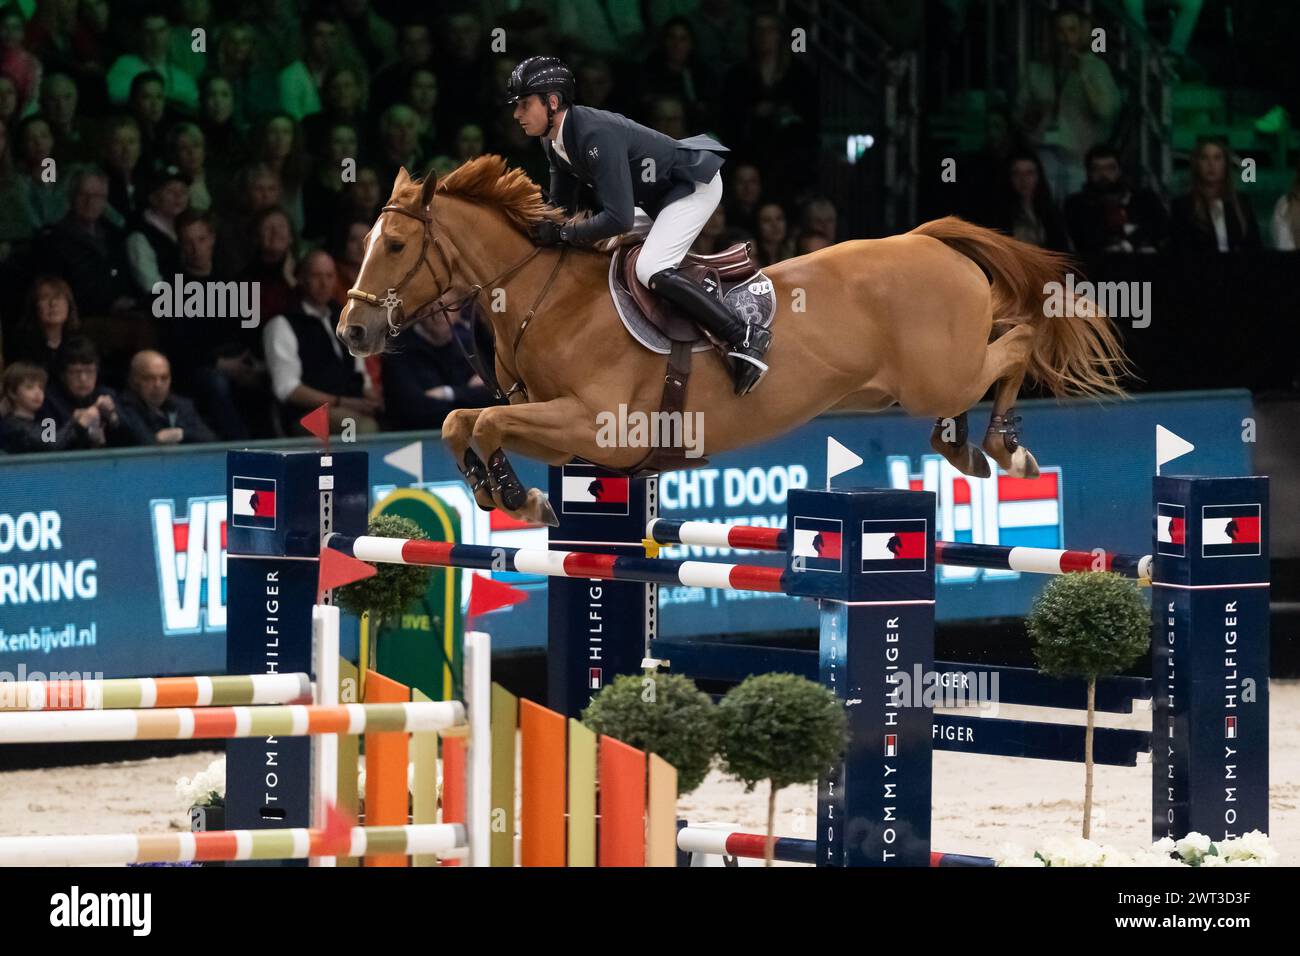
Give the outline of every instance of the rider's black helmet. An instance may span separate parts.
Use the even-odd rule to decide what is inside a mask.
[[[534,56],[521,61],[512,72],[507,85],[506,102],[512,104],[533,94],[557,93],[561,100],[561,108],[573,104],[575,85],[573,73],[559,58],[547,56]]]

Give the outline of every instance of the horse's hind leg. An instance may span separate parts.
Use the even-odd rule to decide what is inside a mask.
[[[954,417],[937,419],[930,438],[930,446],[964,475],[981,478],[987,477],[992,473],[987,460],[981,451],[968,441],[968,412],[964,412]]]
[[[1000,368],[1002,372],[994,377],[998,384],[989,426],[982,444],[983,448],[1005,472],[1014,477],[1033,478],[1039,475],[1039,466],[1034,456],[1021,444],[1018,427],[1020,419],[1015,413],[1014,405],[1025,376],[1029,355],[1033,345],[1033,329],[1023,325],[1016,327],[990,346],[986,367]]]

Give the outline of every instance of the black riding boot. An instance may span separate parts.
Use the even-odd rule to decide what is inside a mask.
[[[649,288],[684,310],[707,331],[726,344],[731,362],[731,372],[737,395],[744,395],[756,386],[769,369],[762,359],[770,346],[771,336],[770,330],[750,325],[732,313],[718,297],[709,293],[674,268],[669,268],[651,276]]]

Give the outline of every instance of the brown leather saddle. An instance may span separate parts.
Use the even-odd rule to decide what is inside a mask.
[[[713,339],[677,308],[645,288],[635,276],[635,265],[643,246],[642,241],[624,242],[613,253],[609,274],[610,291],[620,318],[630,334],[647,349],[668,356],[664,388],[659,411],[670,414],[684,411],[693,351],[716,349],[722,362],[727,362],[724,344]],[[775,313],[775,293],[771,283],[752,258],[750,244],[745,241],[713,255],[688,254],[678,268],[707,291],[718,296],[734,312],[748,322],[765,328],[771,326]],[[639,475],[705,465],[707,458],[686,458],[683,449],[655,448],[629,473]]]

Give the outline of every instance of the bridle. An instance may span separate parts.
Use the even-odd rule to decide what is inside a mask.
[[[346,297],[386,310],[390,336],[396,337],[424,307],[417,308],[408,314],[404,309],[400,292],[419,270],[422,263],[428,269],[436,290],[451,289],[454,278],[451,262],[434,228],[435,221],[430,209],[414,210],[390,203],[382,207],[380,214],[397,213],[422,222],[421,246],[418,258],[394,287],[390,287],[382,297],[355,287],[347,289]],[[446,312],[459,312],[469,301],[475,301],[485,288],[495,288],[534,259],[543,249],[536,245],[526,256],[487,282],[474,284],[463,295],[451,302],[445,302],[433,310],[432,315],[441,315],[450,324]],[[514,338],[511,354],[517,356],[519,342],[558,273],[565,251],[563,246],[550,276],[523,321]],[[486,376],[477,352],[468,352],[458,336],[453,333],[452,337],[473,369],[486,381],[494,381],[495,376]],[[445,286],[440,281],[427,252],[431,242],[446,270],[448,278]],[[507,399],[517,391],[527,396],[526,387],[516,373],[516,382],[503,397]],[[430,302],[442,297],[440,290]]]

